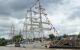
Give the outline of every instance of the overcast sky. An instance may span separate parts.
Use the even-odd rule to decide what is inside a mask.
[[[51,22],[60,34],[65,34],[63,33],[70,34],[77,34],[77,32],[80,32],[80,0],[41,0],[41,2],[43,6],[46,10],[48,14],[48,17]],[[0,0],[0,36],[8,35],[7,34],[7,32],[9,32],[11,24],[14,23],[16,26],[17,28],[19,24],[20,26],[21,20],[22,22],[25,16],[26,16],[26,12],[29,7],[36,1],[34,0]]]

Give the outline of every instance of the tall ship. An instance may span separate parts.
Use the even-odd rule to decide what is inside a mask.
[[[54,26],[53,28],[53,26],[47,16],[47,15],[46,11],[44,7],[42,7],[41,2],[40,0],[36,0],[34,4],[33,2],[33,4],[27,11],[27,16],[25,18],[23,30],[22,32],[23,36],[27,37],[26,38],[23,42],[27,44],[25,44],[27,47],[28,43],[30,46],[30,43],[33,48],[35,44],[36,46],[34,47],[37,47],[38,44],[40,46],[43,47],[45,43],[46,45],[47,41],[45,40],[46,38],[45,39],[46,36],[45,35],[50,33],[57,34],[58,34],[57,30],[56,30]]]

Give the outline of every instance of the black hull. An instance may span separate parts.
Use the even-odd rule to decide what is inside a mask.
[[[67,49],[80,49],[80,47],[69,47],[71,46],[67,47],[69,46],[65,47],[66,46],[61,47],[55,46],[57,47],[52,46],[48,48],[56,48]]]

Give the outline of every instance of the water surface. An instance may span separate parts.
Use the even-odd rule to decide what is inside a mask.
[[[80,49],[50,49],[44,48],[46,49],[34,48],[24,48],[12,47],[0,47],[0,50],[80,50]]]

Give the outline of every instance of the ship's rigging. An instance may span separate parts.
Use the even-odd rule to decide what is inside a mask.
[[[47,16],[47,13],[44,11],[46,11],[42,6],[40,0],[37,0],[29,9],[28,11],[27,9],[27,17],[25,17],[24,27],[23,28],[23,32],[27,33],[26,34],[26,38],[28,39],[31,38],[32,39],[36,37],[35,34],[37,35],[38,33],[38,37],[43,38],[45,36],[44,33],[46,31],[50,32],[51,31],[53,30],[54,32],[52,33],[58,34],[57,29],[56,31],[55,26],[54,28]],[[45,25],[46,27],[44,27]],[[47,25],[48,26],[46,26],[46,25]]]

